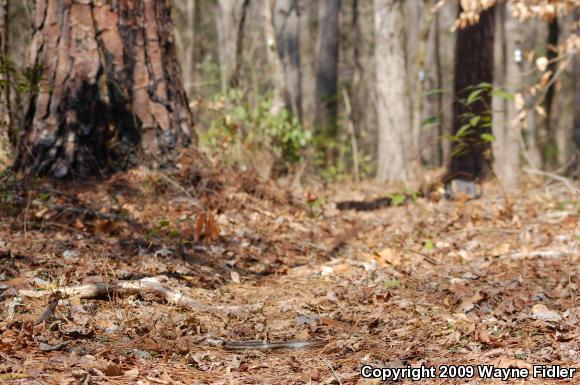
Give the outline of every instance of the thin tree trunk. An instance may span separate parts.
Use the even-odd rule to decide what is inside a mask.
[[[463,137],[460,143],[454,142],[453,147],[455,153],[451,156],[450,178],[480,179],[487,176],[491,159],[491,143],[482,139],[482,134],[489,134],[492,130],[484,125],[491,122],[491,97],[488,92],[483,92],[480,99],[468,105],[464,102],[473,90],[469,88],[484,83],[493,84],[494,51],[495,7],[482,12],[478,23],[458,30],[456,43],[454,93],[455,99],[453,106],[453,133],[457,134],[461,128],[470,123],[470,118],[474,116],[480,117],[479,122],[469,129],[468,133]]]
[[[451,144],[448,138],[452,132],[454,92],[454,64],[455,48],[457,37],[456,33],[450,31],[456,20],[458,3],[458,0],[449,0],[449,4],[439,10],[437,15],[439,27],[438,44],[439,60],[441,72],[439,78],[441,82],[439,95],[442,108],[440,110],[440,121],[442,158],[442,162],[448,167],[448,162],[451,158]]]
[[[574,114],[573,119],[573,137],[575,161],[576,168],[575,172],[578,177],[580,177],[580,52],[576,52],[573,61],[573,101]],[[577,10],[574,14],[576,20],[580,20],[580,10]]]
[[[440,127],[438,120],[442,107],[440,102],[441,92],[437,92],[441,86],[440,71],[440,64],[437,20],[431,12],[432,5],[430,0],[422,0],[421,7],[420,28],[417,41],[416,61],[417,75],[413,92],[413,124],[414,136],[417,143],[414,150],[416,153],[420,147],[421,159],[430,166],[439,166],[441,162],[440,154],[441,150]],[[423,121],[427,118],[437,118],[433,123],[423,126]],[[426,92],[434,90],[436,91],[426,96]]]
[[[193,86],[195,74],[195,36],[195,22],[196,0],[188,0],[186,8],[187,32],[187,39],[189,44],[184,48],[185,52],[185,63],[184,77],[185,89],[189,98],[191,99],[193,92]]]
[[[574,121],[573,136],[574,142],[576,149],[576,158],[578,167],[578,171],[580,174],[580,55],[577,54],[574,60],[574,65],[573,69],[574,73],[573,79],[574,83]]]
[[[497,140],[493,143],[494,161],[494,170],[506,191],[514,190],[517,186],[519,174],[519,161],[520,153],[519,142],[521,135],[521,125],[517,118],[517,111],[514,101],[501,97],[493,97],[494,120],[493,133]],[[495,42],[496,50],[495,55],[496,61],[494,77],[495,89],[502,89],[513,95],[520,91],[522,80],[521,70],[514,57],[514,52],[519,48],[517,44],[522,38],[519,22],[512,15],[511,5],[498,4],[496,12],[496,37]]]
[[[324,136],[334,139],[337,134],[338,92],[338,81],[339,35],[339,15],[341,0],[328,0],[319,2],[319,21],[320,23],[317,44],[316,87],[316,123]]]
[[[381,181],[407,181],[413,174],[414,155],[411,150],[413,143],[411,125],[410,104],[409,100],[403,39],[403,22],[401,0],[374,0],[375,14],[375,45],[377,101],[377,110],[379,130],[377,179]]]
[[[542,151],[543,167],[557,164],[557,152],[556,135],[557,127],[553,125],[552,112],[554,103],[555,89],[555,85],[551,85],[546,92],[543,106],[546,114],[544,118],[543,133],[544,142],[542,145]],[[547,70],[552,74],[550,78],[554,75],[558,67],[558,63],[554,61],[558,54],[558,43],[560,31],[559,22],[557,18],[548,23],[548,34],[546,43],[547,57],[549,63]]]
[[[189,144],[193,136],[191,132],[192,118],[181,82],[181,76],[173,43],[173,24],[170,17],[170,1],[128,0],[112,4],[39,0],[37,4],[32,47],[31,65],[39,70],[37,80],[42,80],[37,91],[32,94],[27,104],[23,135],[16,159],[16,168],[29,174],[54,176],[58,178],[75,175],[84,176],[98,175],[136,164],[141,147],[146,154],[165,161],[176,147]]]
[[[249,0],[218,0],[217,24],[218,40],[218,47],[220,67],[220,81],[222,91],[226,91],[231,86],[236,84],[238,80],[237,76],[241,66],[241,55],[243,51],[243,34]]]
[[[266,55],[269,68],[268,76],[272,79],[273,87],[273,97],[272,112],[275,113],[279,112],[285,105],[286,86],[284,72],[278,48],[273,16],[276,0],[263,0],[263,7],[264,27],[266,42]]]
[[[296,116],[300,119],[302,118],[302,95],[301,84],[302,76],[301,72],[300,47],[300,17],[298,0],[275,0],[274,17],[274,22],[276,33],[276,38],[278,53],[280,56],[283,68],[285,82],[285,95],[284,95],[286,106]]]
[[[2,94],[0,98],[0,126],[2,131],[6,130],[7,136],[13,144],[15,140],[12,128],[10,91],[11,89],[11,77],[10,71],[6,70],[0,73],[0,80],[3,84],[0,88]],[[10,60],[9,53],[9,0],[0,0],[0,51],[1,59],[5,64],[9,64]]]

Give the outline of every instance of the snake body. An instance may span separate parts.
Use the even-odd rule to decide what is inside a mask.
[[[277,342],[255,341],[241,341],[237,342],[227,341],[223,344],[224,349],[236,351],[241,350],[248,350],[252,349],[259,350],[268,350],[291,349],[301,349],[324,346],[326,342],[322,340],[306,340],[304,341],[293,341]]]

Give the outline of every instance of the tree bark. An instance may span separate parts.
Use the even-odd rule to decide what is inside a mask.
[[[483,83],[493,84],[494,51],[495,7],[482,12],[478,23],[457,31],[454,90],[455,99],[453,105],[453,135],[457,134],[461,128],[470,123],[470,117],[479,116],[480,120],[462,139],[460,143],[454,142],[449,178],[481,179],[487,176],[491,159],[491,143],[482,139],[481,135],[492,132],[490,127],[484,125],[491,122],[491,97],[488,92],[484,92],[480,95],[480,99],[468,105],[466,99],[474,89],[469,87],[477,86]],[[461,4],[458,9],[461,13]]]
[[[413,175],[414,155],[412,151],[413,139],[411,109],[407,82],[403,38],[404,31],[401,4],[401,0],[374,0],[375,14],[375,46],[378,130],[378,156],[377,179],[381,181],[406,181]]]
[[[493,143],[494,163],[494,171],[505,189],[510,192],[518,187],[520,148],[519,143],[521,136],[521,124],[517,118],[517,111],[514,101],[494,96],[492,103],[494,112],[493,121],[493,133],[497,140]],[[496,58],[494,82],[494,88],[504,90],[513,95],[520,91],[522,80],[521,69],[514,56],[517,49],[521,50],[520,44],[523,38],[519,23],[512,15],[511,5],[497,4],[496,16],[495,58]]]
[[[275,0],[274,19],[278,53],[281,59],[285,82],[285,99],[286,107],[296,116],[300,119],[302,118],[302,99],[301,82],[302,78],[300,66],[301,66],[300,53],[300,20],[298,0]]]
[[[173,41],[173,26],[170,15],[170,1],[136,0],[108,3],[92,1],[78,2],[67,2],[59,0],[38,0],[35,14],[31,64],[38,69],[39,87],[31,96],[27,103],[25,121],[16,159],[16,169],[35,175],[45,175],[59,178],[76,175],[81,176],[99,175],[136,164],[141,151],[165,161],[175,147],[189,144],[193,136],[190,132],[192,119],[183,87]]]
[[[337,133],[338,93],[338,69],[339,47],[340,36],[339,33],[339,15],[341,0],[327,0],[319,2],[319,21],[320,23],[317,42],[316,89],[316,123],[323,135],[329,138],[335,138]]]

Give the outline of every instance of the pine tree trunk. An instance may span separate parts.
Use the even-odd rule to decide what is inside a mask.
[[[450,170],[450,178],[480,179],[487,176],[491,159],[491,143],[482,139],[481,134],[491,133],[491,128],[483,125],[491,122],[492,105],[490,93],[482,92],[480,99],[468,105],[465,102],[468,96],[474,91],[471,87],[477,86],[483,83],[493,84],[494,52],[495,6],[481,13],[479,22],[457,31],[454,90],[455,99],[453,105],[453,135],[457,134],[461,128],[470,123],[470,118],[474,116],[481,117],[475,127],[470,128],[467,135],[463,136],[460,143],[454,142]]]
[[[173,41],[173,26],[170,15],[170,1],[128,0],[113,3],[92,1],[78,2],[67,2],[59,0],[37,0],[35,15],[31,63],[38,71],[40,80],[38,90],[32,94],[27,104],[25,120],[15,165],[17,169],[33,175],[45,175],[54,177],[102,175],[118,169],[135,165],[138,161],[137,155],[144,153],[164,161],[175,147],[190,144],[192,119],[182,84]]]
[[[409,89],[407,82],[403,38],[404,33],[401,0],[375,0],[375,46],[378,130],[378,158],[377,179],[381,181],[406,181],[412,176],[414,163],[412,122],[410,101],[408,93]]]

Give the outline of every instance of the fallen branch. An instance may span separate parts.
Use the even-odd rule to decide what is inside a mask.
[[[546,258],[553,258],[553,259],[562,257],[570,255],[572,251],[568,251],[562,250],[564,251],[554,250],[547,250],[543,251],[539,250],[538,251],[522,252],[518,252],[509,254],[501,255],[500,258],[510,258],[513,260],[517,260],[521,259],[537,257]]]
[[[543,176],[547,177],[560,182],[568,189],[573,193],[580,196],[580,190],[576,189],[572,182],[568,179],[564,177],[557,174],[545,171],[534,169],[524,168],[524,172],[534,175]]]
[[[218,305],[214,306],[201,303],[192,298],[187,296],[180,292],[161,285],[152,278],[144,278],[144,279],[133,281],[116,281],[108,283],[99,283],[73,287],[62,287],[51,290],[38,291],[34,290],[20,290],[19,295],[29,297],[40,297],[49,295],[56,291],[60,292],[65,297],[78,297],[81,299],[108,299],[115,294],[121,295],[134,294],[140,294],[144,292],[152,293],[163,299],[169,303],[178,306],[197,311],[219,311],[228,314],[237,314],[251,312],[261,308],[263,304],[239,305]]]

